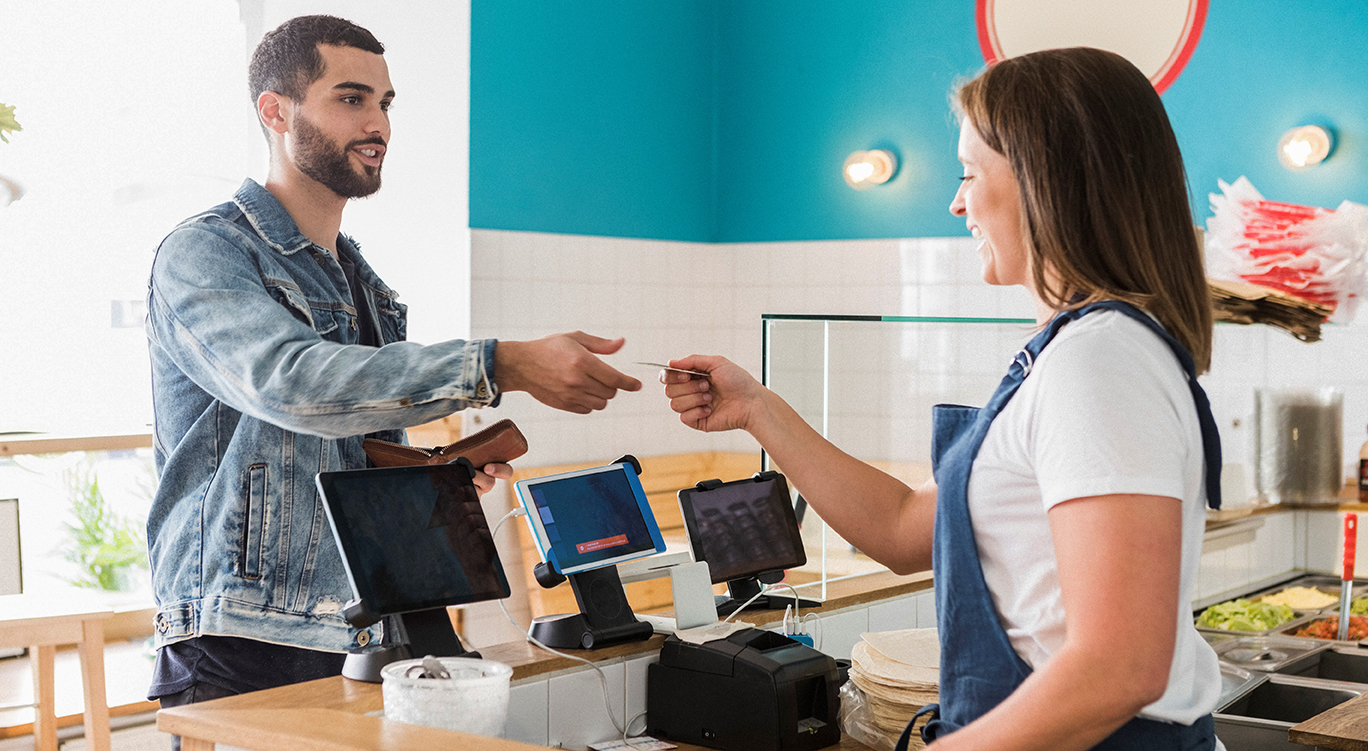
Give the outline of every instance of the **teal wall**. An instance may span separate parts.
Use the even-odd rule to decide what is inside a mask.
[[[716,242],[765,241],[962,235],[963,223],[946,212],[959,172],[947,95],[956,80],[981,69],[971,0],[867,0],[857,3],[763,0],[581,0],[474,0],[472,18],[470,223],[472,227]],[[1200,43],[1184,72],[1163,96],[1185,154],[1196,216],[1203,219],[1216,181],[1246,175],[1270,199],[1333,206],[1346,198],[1368,204],[1368,1],[1213,0]],[[1330,124],[1338,139],[1331,161],[1312,171],[1294,174],[1280,167],[1273,149],[1283,130],[1309,121]],[[892,182],[866,192],[851,191],[840,178],[839,166],[850,150],[891,148],[902,163]]]
[[[714,77],[715,0],[474,0],[471,19],[470,218],[471,227],[577,234],[704,241],[712,240]]]
[[[1212,0],[1206,29],[1189,65],[1163,96],[1184,154],[1198,218],[1210,216],[1207,194],[1217,191],[1217,178],[1230,182],[1244,174],[1268,199],[1333,207],[1345,199],[1368,204],[1368,59],[1368,3],[1361,0]],[[1335,150],[1327,161],[1313,170],[1297,173],[1284,169],[1276,159],[1276,141],[1289,128],[1308,123],[1330,125],[1337,135]]]

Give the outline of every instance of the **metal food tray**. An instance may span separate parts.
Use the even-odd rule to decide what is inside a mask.
[[[1330,644],[1319,640],[1273,635],[1271,636],[1243,637],[1223,642],[1214,648],[1223,666],[1228,665],[1249,671],[1278,672],[1283,668],[1309,656],[1331,648]]]
[[[1218,706],[1223,707],[1230,703],[1236,698],[1245,694],[1257,684],[1268,679],[1265,673],[1246,670],[1221,661],[1220,668],[1222,683],[1221,697]]]
[[[1224,634],[1239,637],[1258,636],[1281,635],[1284,629],[1295,627],[1305,623],[1326,616],[1321,610],[1300,610],[1294,609],[1294,618],[1270,629],[1251,631],[1213,628],[1197,625],[1197,619],[1206,608],[1194,613],[1194,625],[1199,632],[1206,634]],[[1235,599],[1248,599],[1246,598],[1230,598]],[[1222,602],[1229,602],[1229,599]]]
[[[1361,645],[1368,640],[1350,639],[1343,640],[1329,639],[1321,639],[1316,637],[1302,636],[1294,636],[1294,632],[1312,622],[1338,617],[1338,613],[1320,611],[1311,616],[1294,622],[1290,622],[1279,627],[1277,633],[1284,636],[1330,644],[1349,645]],[[1367,618],[1368,616],[1356,616]]]
[[[1341,579],[1335,576],[1320,574],[1309,574],[1300,576],[1292,580],[1256,591],[1244,598],[1256,601],[1261,600],[1264,596],[1274,594],[1293,587],[1309,587],[1317,589],[1336,598],[1336,602],[1313,610],[1320,611],[1338,610],[1339,599],[1341,592]],[[1368,580],[1354,578],[1351,590],[1351,599],[1368,596]]]
[[[1199,635],[1211,646],[1215,648],[1220,644],[1240,637],[1230,633],[1217,630],[1199,630]]]
[[[1213,714],[1218,736],[1229,749],[1275,749],[1312,748],[1288,742],[1288,731],[1295,725],[1356,697],[1363,695],[1368,685],[1346,682],[1306,678],[1273,673],[1264,675],[1262,680],[1254,681],[1232,699],[1222,701]]]

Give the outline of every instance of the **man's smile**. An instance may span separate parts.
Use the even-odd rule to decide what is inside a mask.
[[[381,166],[386,149],[386,147],[382,145],[368,143],[356,146],[352,150],[358,157],[363,164],[367,166],[377,168]]]

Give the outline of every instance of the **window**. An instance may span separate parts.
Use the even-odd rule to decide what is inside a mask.
[[[89,432],[104,429],[139,430],[151,422],[150,376],[143,322],[148,273],[155,246],[179,220],[230,198],[243,177],[265,166],[265,144],[255,124],[246,82],[247,43],[236,0],[135,0],[113,4],[87,0],[58,3],[23,0],[6,4],[0,29],[0,101],[14,105],[23,130],[0,145],[0,173],[24,188],[23,198],[0,210],[0,353],[0,431]],[[19,498],[25,592],[52,591],[77,577],[76,567],[62,558],[71,516],[70,470],[91,466],[111,509],[143,525],[150,491],[149,451],[0,459],[0,498]]]

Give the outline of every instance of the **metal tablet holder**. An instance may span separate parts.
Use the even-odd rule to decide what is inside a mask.
[[[569,579],[579,607],[579,612],[544,616],[533,619],[529,635],[548,647],[566,649],[595,649],[615,644],[648,639],[653,635],[653,627],[636,619],[628,602],[616,566],[608,566],[567,575],[560,574],[544,562],[536,565],[534,575],[540,586],[549,589]],[[641,471],[640,462],[633,455],[625,455],[613,463],[629,463],[640,477]]]
[[[466,650],[455,630],[446,607],[439,607],[382,616],[370,611],[361,599],[349,601],[342,611],[344,617],[353,628],[363,629],[384,620],[382,641],[350,651],[344,662],[342,675],[350,679],[372,683],[382,683],[381,670],[391,662],[425,656],[481,658],[480,652]],[[473,478],[475,470],[468,460],[462,457],[452,461],[467,467]]]

